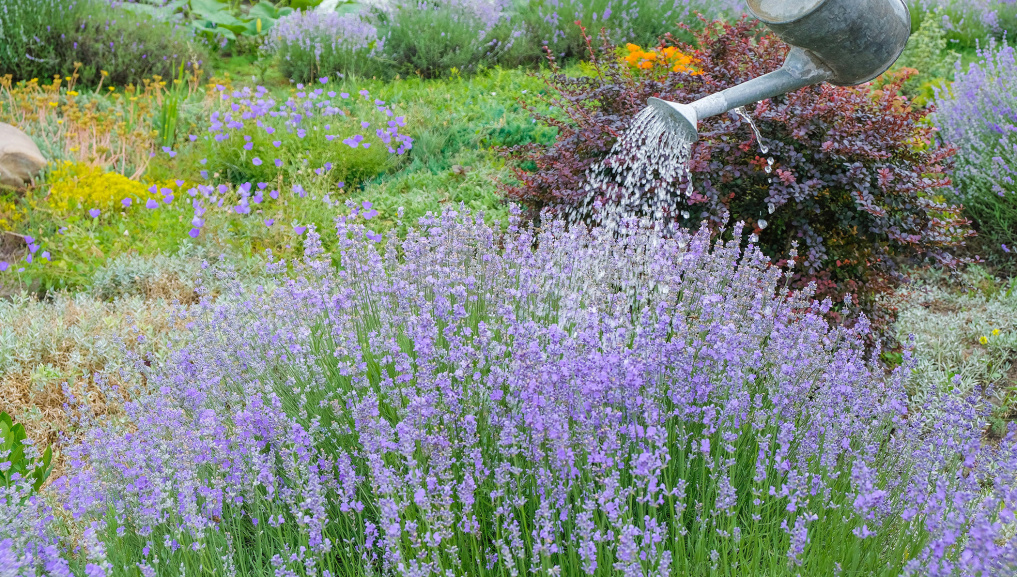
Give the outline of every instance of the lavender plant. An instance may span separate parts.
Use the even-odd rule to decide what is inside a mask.
[[[1017,250],[1017,130],[1017,61],[1014,48],[1005,41],[990,40],[986,47],[978,49],[978,59],[965,70],[957,63],[955,81],[950,88],[936,92],[937,109],[933,117],[944,140],[958,147],[955,193],[979,234],[979,248],[997,264],[1013,269],[1017,262],[1012,250]]]
[[[97,84],[101,79],[108,85],[141,84],[142,79],[157,75],[171,79],[181,62],[198,67],[208,57],[204,47],[192,41],[194,35],[178,24],[159,20],[142,14],[118,9],[105,0],[10,0],[0,5],[0,76],[11,74],[14,81],[69,76],[76,71],[85,84]]]
[[[953,42],[972,48],[989,37],[1001,37],[1007,33],[1017,31],[1017,0],[908,0],[913,22],[918,25],[927,18],[934,18],[939,20]]]
[[[734,230],[734,241],[712,245],[707,231],[665,239],[629,224],[620,237],[553,222],[540,232],[519,228],[520,212],[515,208],[507,234],[494,233],[478,215],[450,211],[422,218],[403,240],[377,237],[363,225],[375,212],[367,202],[337,221],[337,267],[323,251],[317,230],[309,230],[296,281],[282,276],[255,291],[233,289],[178,316],[190,329],[165,362],[148,368],[138,358],[135,396],[125,404],[126,419],[95,424],[66,451],[74,466],[58,487],[65,508],[99,545],[86,547],[94,571],[306,575],[449,574],[686,575],[1003,575],[1017,567],[1017,545],[1011,533],[1017,496],[1017,429],[997,445],[981,444],[982,415],[965,400],[934,394],[935,418],[910,404],[903,386],[907,366],[888,377],[863,354],[864,321],[850,329],[830,327],[822,317],[829,303],[812,303],[809,292],[786,292],[787,276]],[[0,535],[0,549],[22,574],[35,574],[53,560],[25,555],[49,545],[46,523],[13,546]],[[291,264],[275,261],[269,270],[282,272]]]
[[[443,76],[453,71],[469,73],[498,64],[514,64],[526,56],[535,57],[537,52],[526,47],[523,29],[510,18],[511,0],[395,0],[374,11],[383,31],[386,56],[396,71],[405,75],[419,74],[427,78]]]
[[[311,11],[297,11],[280,19],[269,35],[267,49],[277,56],[282,74],[298,82],[310,82],[322,76],[361,74],[376,70],[373,60],[381,56],[384,43],[378,36],[377,28],[359,14]]]

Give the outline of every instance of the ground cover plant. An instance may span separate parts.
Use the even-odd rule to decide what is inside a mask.
[[[21,568],[90,565],[106,572],[218,570],[348,574],[460,571],[472,574],[513,574],[517,571],[581,574],[825,574],[932,574],[954,570],[998,572],[1017,560],[1004,528],[1012,519],[1015,430],[999,446],[980,443],[983,416],[958,398],[936,396],[933,406],[951,425],[930,428],[921,407],[909,406],[900,371],[889,378],[864,360],[863,327],[831,329],[808,293],[783,293],[781,272],[753,247],[743,251],[737,241],[711,246],[709,231],[667,239],[636,232],[622,237],[565,229],[560,220],[535,237],[514,217],[508,236],[501,236],[472,214],[451,212],[421,220],[405,240],[376,241],[356,208],[339,226],[338,270],[311,234],[300,277],[203,305],[186,316],[193,335],[154,370],[141,369],[154,386],[124,407],[129,419],[96,426],[66,450],[75,466],[60,488],[85,535],[81,557],[60,556],[59,523],[36,524],[38,500],[17,508],[0,546]]]
[[[874,296],[903,280],[897,269],[901,259],[934,259],[938,266],[953,266],[952,247],[960,245],[969,233],[958,207],[942,201],[941,193],[948,184],[952,149],[933,140],[933,131],[924,120],[928,112],[913,109],[899,92],[900,78],[874,93],[868,88],[841,88],[823,84],[759,103],[749,110],[764,136],[764,142],[753,142],[751,127],[735,114],[706,119],[700,127],[700,139],[693,148],[689,180],[680,186],[684,197],[676,201],[678,208],[662,217],[690,229],[704,220],[720,231],[741,220],[750,226],[762,249],[776,261],[786,258],[794,243],[801,245],[796,284],[818,283],[818,294],[838,300],[851,293],[866,307],[873,321],[885,327],[893,312],[876,308]],[[601,161],[650,96],[687,103],[780,67],[788,47],[770,34],[756,40],[757,26],[745,19],[737,23],[713,25],[698,35],[695,46],[666,41],[653,53],[632,46],[624,59],[609,42],[591,51],[598,67],[593,77],[573,78],[559,72],[549,76],[550,102],[562,112],[553,115],[537,114],[537,118],[560,129],[558,140],[551,146],[519,149],[521,185],[507,189],[508,197],[526,201],[537,210],[548,205],[561,212],[588,201],[585,176],[594,163]],[[616,194],[610,186],[594,194],[609,205]],[[657,194],[649,184],[643,196]]]
[[[159,145],[174,143],[177,130],[196,129],[195,99],[200,102],[203,95],[200,69],[185,72],[182,66],[178,69],[179,75],[173,78],[154,77],[142,79],[138,85],[129,85],[118,90],[116,86],[107,83],[107,75],[102,75],[97,85],[81,88],[85,82],[78,73],[79,66],[66,78],[55,78],[48,82],[41,82],[37,79],[15,82],[11,75],[0,77],[0,121],[17,126],[33,138],[46,158],[57,164],[68,162],[83,164],[124,175],[136,180],[144,174]]]
[[[1017,283],[1012,279],[998,279],[982,266],[974,266],[955,279],[945,279],[942,273],[931,272],[916,279],[912,285],[901,289],[902,311],[897,327],[898,337],[903,343],[914,337],[916,368],[912,374],[912,397],[937,388],[961,395],[982,395],[986,405],[993,409],[988,435],[999,436],[1006,430],[1008,422],[1017,417],[1017,295]]]

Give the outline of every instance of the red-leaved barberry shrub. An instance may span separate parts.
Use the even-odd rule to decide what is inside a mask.
[[[669,217],[684,228],[698,228],[704,220],[719,235],[728,234],[735,222],[742,221],[758,236],[758,246],[777,263],[785,262],[797,244],[795,285],[817,284],[817,296],[840,302],[850,293],[878,328],[894,318],[893,308],[876,306],[879,297],[902,282],[901,264],[927,262],[953,267],[958,261],[950,251],[972,233],[956,207],[945,204],[937,191],[948,185],[953,149],[935,143],[927,109],[914,109],[900,91],[902,76],[874,90],[872,86],[840,87],[822,83],[748,107],[770,151],[763,155],[749,125],[732,113],[700,121],[700,140],[693,148],[690,169],[693,190]],[[606,40],[595,50],[587,35],[594,74],[580,77],[567,76],[552,63],[543,104],[550,107],[549,114],[530,108],[536,119],[560,130],[555,143],[514,148],[519,185],[505,187],[506,197],[527,204],[536,213],[542,209],[565,210],[586,198],[583,186],[588,168],[604,158],[651,96],[687,103],[780,68],[788,50],[787,44],[745,19],[738,22],[707,25],[690,46],[665,36],[658,52],[672,45],[693,58],[695,72],[662,66],[646,69],[631,67]],[[772,172],[767,172],[768,158],[773,158]]]

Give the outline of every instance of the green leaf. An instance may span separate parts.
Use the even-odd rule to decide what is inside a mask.
[[[263,19],[263,29],[266,20],[276,20],[282,15],[279,9],[269,2],[260,2],[251,7],[248,13],[248,17],[252,20],[259,18]]]
[[[213,22],[207,21],[197,21],[191,24],[197,33],[205,35],[210,40],[214,40],[216,36],[221,36],[226,38],[229,40],[235,40],[237,35],[228,27],[220,26]]]
[[[337,6],[335,12],[339,14],[348,14],[358,13],[362,11],[362,7],[359,3],[355,2],[347,2]]]
[[[39,491],[52,472],[52,457],[53,455],[51,447],[48,447],[44,453],[40,464],[38,464],[32,474],[35,479],[33,486],[36,491]]]
[[[189,0],[190,10],[203,19],[215,21],[220,13],[232,18],[228,11],[228,7],[220,3],[216,0]]]
[[[316,7],[320,4],[322,0],[291,0],[289,4],[292,8],[301,10]]]

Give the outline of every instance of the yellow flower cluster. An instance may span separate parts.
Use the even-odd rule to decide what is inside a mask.
[[[693,67],[695,61],[693,57],[682,52],[674,47],[665,47],[659,51],[646,51],[637,45],[629,43],[625,47],[627,54],[623,57],[624,61],[634,68],[647,70],[655,68],[665,68],[675,72],[688,72],[694,75],[702,74]]]
[[[14,230],[16,225],[20,223],[24,219],[25,215],[24,209],[20,208],[17,203],[12,200],[0,198],[0,231],[9,230]]]
[[[983,345],[987,345],[989,341],[988,337],[983,335],[979,339],[979,343]],[[1001,333],[1000,329],[994,329],[991,333],[992,336],[997,336]]]
[[[64,162],[51,172],[48,181],[52,184],[46,200],[50,208],[60,213],[69,213],[97,208],[103,211],[123,211],[123,198],[132,198],[132,203],[145,203],[149,198],[161,199],[162,195],[157,190],[168,187],[175,192],[180,189],[172,182],[157,183],[156,194],[149,191],[150,186],[117,173],[105,172],[100,168],[83,163]]]

